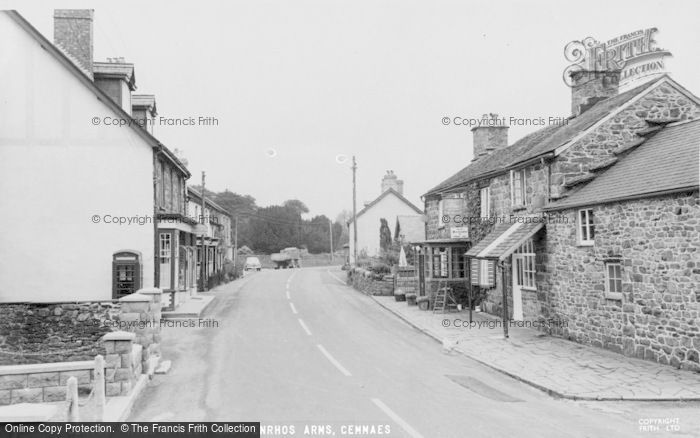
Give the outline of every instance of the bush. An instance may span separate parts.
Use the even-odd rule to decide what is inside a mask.
[[[376,262],[371,265],[370,270],[371,271],[375,274],[382,274],[382,275],[391,273],[391,269],[389,265],[384,263],[378,262]]]
[[[462,304],[463,308],[468,309],[469,299],[469,286],[466,284],[457,283],[452,285],[453,294],[457,303]],[[472,298],[472,307],[479,305],[485,296],[485,293],[479,288],[473,285]]]

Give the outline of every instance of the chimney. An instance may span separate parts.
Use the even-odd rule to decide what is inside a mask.
[[[399,193],[399,194],[403,195],[404,180],[399,180],[392,170],[388,170],[386,175],[382,178],[381,185],[381,194],[390,189],[393,189]]]
[[[473,158],[472,163],[490,154],[496,150],[508,147],[508,130],[509,126],[506,125],[505,117],[499,118],[497,114],[489,113],[491,114],[484,114],[481,119],[479,125],[471,129],[473,136]]]
[[[572,94],[572,116],[579,116],[598,102],[614,96],[618,94],[620,77],[620,70],[604,71],[589,71],[584,70],[571,72]]]
[[[54,44],[59,47],[92,79],[93,74],[93,18],[94,10],[90,9],[56,9],[54,12]]]
[[[94,83],[127,113],[132,114],[133,109],[131,92],[136,89],[135,81],[134,66],[132,63],[128,63],[121,57],[107,58],[107,62],[93,62]]]

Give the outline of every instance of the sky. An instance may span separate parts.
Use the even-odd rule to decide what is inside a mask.
[[[156,95],[159,116],[168,119],[210,117],[218,119],[216,126],[169,126],[157,122],[153,134],[171,149],[181,150],[193,175],[189,184],[199,184],[201,172],[206,171],[208,188],[217,191],[228,190],[253,196],[260,207],[298,198],[308,205],[311,215],[324,214],[333,218],[343,209],[352,209],[352,174],[347,156],[357,156],[357,207],[379,196],[381,177],[390,169],[405,182],[405,196],[422,209],[421,195],[468,164],[472,157],[472,135],[468,127],[442,124],[443,117],[479,118],[487,112],[525,120],[570,115],[570,91],[561,76],[567,65],[563,48],[568,42],[591,36],[601,41],[640,29],[657,27],[657,45],[674,54],[666,63],[672,77],[694,93],[700,95],[700,35],[696,18],[700,15],[700,1],[598,1],[576,2],[550,1],[325,1],[146,1],[94,2],[0,1],[1,9],[16,9],[51,41],[53,8],[94,8],[95,61],[117,56],[135,64],[137,93]],[[510,143],[539,128],[532,126],[510,126]]]

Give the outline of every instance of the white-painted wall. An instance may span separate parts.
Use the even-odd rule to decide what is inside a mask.
[[[153,154],[150,146],[129,127],[93,126],[92,118],[118,117],[108,106],[101,102],[68,70],[4,13],[0,14],[0,164],[0,302],[31,301],[39,302],[77,300],[110,299],[112,292],[112,254],[123,248],[142,252],[144,287],[153,286],[154,228],[152,220],[144,224],[121,225],[104,223],[105,215],[129,217],[153,215]],[[92,223],[95,214],[101,223]]]
[[[390,193],[358,217],[357,222],[358,246],[358,256],[364,248],[367,252],[367,256],[380,256],[380,241],[379,234],[381,217],[386,219],[393,238],[397,215],[418,215],[418,213],[393,193]],[[354,264],[354,231],[352,221],[349,227],[350,261]]]

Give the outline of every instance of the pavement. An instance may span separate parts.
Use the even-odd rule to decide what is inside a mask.
[[[195,318],[199,318],[214,299],[216,289],[209,292],[201,292],[194,296],[190,297],[183,303],[178,306],[175,310],[169,311],[163,311],[161,317],[165,319]]]
[[[473,313],[472,325],[467,311],[457,312],[437,313],[419,310],[417,306],[408,306],[406,302],[398,302],[392,297],[378,296],[372,298],[379,304],[413,326],[441,342],[445,338],[456,343],[455,350],[494,369],[542,390],[554,396],[575,400],[593,400],[676,401],[700,401],[700,374],[626,356],[550,336],[531,328],[509,326],[509,339],[504,338],[501,318],[483,313]]]
[[[368,297],[345,286],[339,270],[324,268],[304,268],[291,270],[265,270],[219,288],[214,300],[201,317],[216,324],[163,329],[161,345],[163,356],[173,361],[168,375],[155,375],[135,404],[128,421],[162,422],[173,421],[261,421],[265,436],[320,435],[379,435],[391,437],[437,437],[492,436],[555,437],[636,436],[652,422],[673,420],[673,436],[700,436],[699,403],[588,402],[556,398],[461,354],[443,352],[441,345]],[[668,429],[652,435],[664,436]]]

